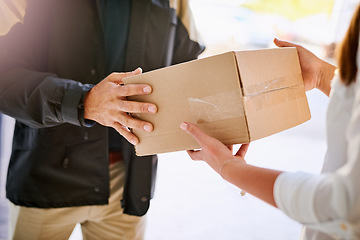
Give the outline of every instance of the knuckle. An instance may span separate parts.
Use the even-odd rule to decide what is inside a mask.
[[[117,131],[118,132],[122,135],[124,134],[124,130],[118,125],[115,127],[114,127]]]
[[[128,127],[130,122],[128,118],[124,118],[121,120],[121,124],[127,127]]]
[[[121,90],[122,94],[122,95],[127,96],[130,94],[130,87],[128,85],[124,85],[122,86],[121,87],[122,92]]]
[[[135,120],[133,123],[132,127],[138,129],[144,129],[146,123],[143,122],[139,120]]]
[[[125,111],[130,111],[131,110],[131,106],[130,102],[126,101],[122,101],[122,110]]]
[[[148,112],[148,109],[150,107],[145,104],[141,104],[140,109],[142,112]]]
[[[113,71],[111,74],[110,72],[109,78],[111,79],[116,77],[116,75]]]

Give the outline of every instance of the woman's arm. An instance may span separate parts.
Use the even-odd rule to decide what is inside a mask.
[[[276,178],[280,175],[280,171],[258,167],[241,162],[237,161],[238,162],[232,162],[224,166],[222,171],[222,175],[224,179],[235,185],[254,196],[275,207],[277,207],[274,197],[273,191]]]

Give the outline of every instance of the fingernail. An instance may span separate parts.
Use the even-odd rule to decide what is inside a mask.
[[[137,141],[135,140],[131,140],[130,143],[134,145],[138,144],[137,143]]]
[[[152,126],[148,124],[144,125],[144,130],[148,132],[151,132],[152,130]]]
[[[181,123],[180,126],[181,129],[185,131],[188,129],[188,124],[184,123]]]
[[[150,106],[149,108],[148,106],[148,111],[154,113],[156,112],[157,108],[154,106]]]
[[[136,68],[134,71],[133,69],[133,73],[140,72],[142,72],[142,69],[143,68],[140,67]]]
[[[146,93],[150,93],[151,91],[151,87],[147,86],[143,88],[143,91]]]

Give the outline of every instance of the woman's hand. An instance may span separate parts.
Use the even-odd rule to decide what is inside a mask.
[[[202,160],[208,163],[215,171],[219,173],[223,165],[227,161],[232,160],[245,162],[244,158],[248,148],[250,144],[243,144],[234,156],[232,150],[232,146],[226,146],[216,139],[207,135],[203,132],[195,125],[191,123],[183,123],[179,126],[182,129],[194,137],[194,138],[199,144],[201,146],[201,150],[192,150],[186,151],[193,160]]]
[[[275,170],[258,167],[246,164],[244,158],[250,144],[243,144],[235,155],[233,155],[231,150],[226,146],[216,139],[209,136],[204,133],[196,126],[190,123],[182,123],[179,127],[193,136],[195,140],[199,143],[202,149],[195,151],[193,150],[187,151],[190,157],[194,160],[202,160],[206,162],[227,181],[228,181],[241,189],[251,194],[276,207],[276,204],[273,196],[274,182],[281,172]]]
[[[274,41],[275,45],[279,47],[296,47],[299,57],[304,84],[305,90],[307,91],[316,88],[322,91],[328,96],[330,92],[331,86],[330,88],[330,83],[334,75],[336,67],[322,60],[316,56],[311,52],[303,47],[302,46],[285,41],[280,40],[275,38]]]

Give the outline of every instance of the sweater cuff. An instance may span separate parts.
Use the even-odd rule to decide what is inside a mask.
[[[91,89],[94,85],[86,84],[81,84],[71,85],[71,88],[67,88],[65,92],[62,100],[61,109],[62,117],[65,122],[79,126],[83,126],[90,127],[96,124],[94,121],[86,120],[84,118],[84,100],[86,95]]]

